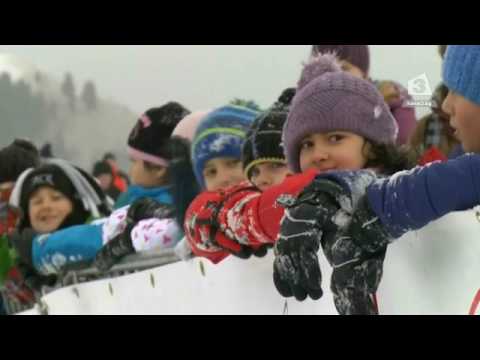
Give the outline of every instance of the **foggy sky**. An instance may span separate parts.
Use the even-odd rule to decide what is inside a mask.
[[[179,101],[192,110],[207,109],[222,105],[236,97],[254,99],[263,107],[270,105],[278,96],[284,88],[295,85],[301,70],[301,63],[308,57],[310,45],[194,45],[120,46],[98,45],[93,46],[79,45],[0,45],[0,52],[13,53],[35,64],[42,71],[49,73],[61,81],[66,71],[72,71],[79,90],[86,80],[94,80],[101,98],[113,100],[125,105],[138,114],[153,106],[157,106],[171,100]],[[434,88],[441,80],[441,63],[435,45],[371,45],[371,78],[376,79],[390,79],[398,81],[406,86],[409,79],[425,73]],[[419,109],[418,113],[424,113],[424,109]]]

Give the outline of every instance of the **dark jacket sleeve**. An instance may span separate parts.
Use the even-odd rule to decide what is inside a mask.
[[[372,209],[380,219],[386,229],[395,239],[409,231],[419,229],[451,212],[469,210],[480,203],[480,155],[463,155],[456,159],[441,163],[433,163],[423,167],[418,167],[412,170],[398,173],[389,178],[379,179],[374,182],[368,187],[367,192],[369,203]]]

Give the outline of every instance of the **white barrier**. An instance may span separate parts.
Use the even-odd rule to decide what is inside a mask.
[[[231,257],[218,265],[212,265],[207,260],[195,259],[189,262],[180,262],[118,278],[91,282],[63,288],[45,296],[43,300],[49,314],[284,314],[337,314],[329,288],[330,268],[322,254],[320,259],[324,278],[324,297],[318,301],[308,300],[302,303],[290,299],[286,302],[277,292],[272,282],[272,266],[273,256],[270,251],[266,258],[246,261]],[[387,253],[384,276],[377,296],[381,314],[466,314],[476,311],[475,297],[480,298],[477,294],[480,284],[480,224],[476,219],[474,210],[450,215],[418,232],[408,234],[391,246]],[[39,313],[38,308],[24,313],[29,314]]]
[[[273,256],[271,252],[265,258],[246,261],[231,257],[227,259],[219,265],[213,265],[204,259],[194,259],[188,262],[180,262],[114,279],[102,280],[70,286],[53,292],[42,298],[48,309],[48,314],[255,314],[282,314],[286,312],[290,314],[337,314],[331,297],[328,293],[322,302],[307,301],[302,304],[289,299],[285,308],[286,301],[277,293],[272,280],[272,268]],[[29,314],[39,313],[37,309],[22,314]]]
[[[384,275],[378,293],[379,311],[383,314],[474,314],[479,313],[478,304],[480,297],[480,223],[477,218],[474,210],[451,214],[417,232],[408,234],[389,247],[385,264]]]

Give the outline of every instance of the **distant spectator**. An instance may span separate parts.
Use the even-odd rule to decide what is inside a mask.
[[[52,146],[50,143],[46,143],[41,147],[40,152],[40,156],[47,159],[49,158],[53,158]]]
[[[114,186],[113,181],[113,172],[112,168],[110,164],[104,161],[100,161],[95,163],[93,169],[92,174],[98,181],[101,188],[112,200],[116,201],[121,192],[118,188]]]
[[[410,140],[410,146],[415,155],[418,164],[423,165],[438,160],[446,160],[451,157],[454,150],[458,148],[460,144],[454,135],[454,129],[449,125],[450,116],[443,111],[441,107],[448,94],[448,89],[444,84],[440,84],[435,90],[431,100],[432,104],[431,108],[432,112],[421,119],[418,124],[417,127]]]
[[[116,160],[116,156],[112,153],[106,153],[103,158],[103,161],[107,163],[111,166],[113,179],[113,186],[121,193],[126,191],[129,185],[128,176],[123,172],[119,168],[118,164]]]

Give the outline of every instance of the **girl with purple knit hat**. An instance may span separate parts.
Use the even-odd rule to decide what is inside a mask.
[[[268,188],[262,192],[258,189],[239,186],[222,192],[207,192],[196,198],[186,213],[185,232],[194,252],[199,256],[204,256],[217,264],[230,254],[236,255],[247,246],[255,247],[275,243],[278,237],[284,210],[278,203],[292,201],[304,187],[311,183],[317,174],[329,171],[352,170],[371,168],[385,174],[392,174],[409,166],[407,158],[395,144],[398,127],[382,96],[370,82],[342,71],[340,65],[332,54],[315,57],[304,68],[282,135],[288,167],[295,175],[289,177],[279,185]],[[295,293],[297,299],[305,298],[307,294]],[[319,286],[314,297],[321,297],[321,291]],[[282,279],[276,278],[276,284],[281,286]]]
[[[480,173],[480,155],[468,154],[452,160],[397,173],[388,178],[377,178],[376,174],[368,170],[333,172],[318,175],[304,190],[298,198],[290,203],[281,227],[279,239],[276,245],[274,276],[278,290],[284,297],[295,296],[299,301],[309,296],[316,300],[320,295],[321,274],[316,253],[320,245],[333,268],[330,284],[338,311],[342,314],[376,314],[377,310],[373,298],[382,277],[384,259],[387,246],[407,232],[419,229],[451,212],[469,210],[480,203],[478,180]],[[450,122],[466,151],[480,153],[480,85],[480,61],[480,45],[469,46],[449,45],[444,64],[443,79],[450,91],[443,105],[443,110],[451,117]],[[322,116],[321,108],[317,107],[318,116]],[[299,120],[308,118],[300,115]],[[296,122],[290,125],[295,128]]]
[[[399,127],[399,132],[397,138],[397,145],[403,145],[407,143],[417,124],[414,108],[407,105],[407,101],[411,99],[404,87],[398,83],[389,80],[383,81],[373,81],[377,88],[383,96],[391,111]],[[369,79],[370,63],[370,54],[368,45],[312,45],[312,55],[314,56],[321,53],[334,52],[339,59],[343,71],[348,72],[353,75],[365,79]]]

